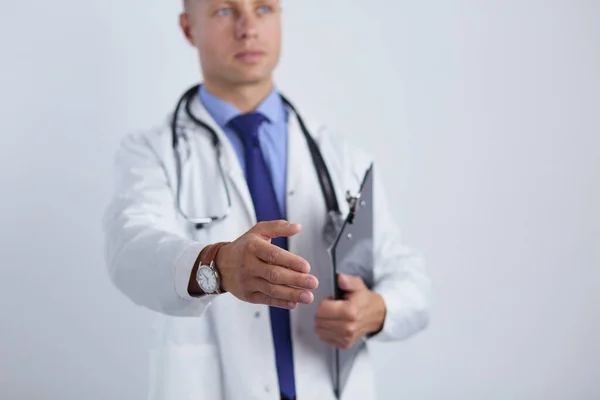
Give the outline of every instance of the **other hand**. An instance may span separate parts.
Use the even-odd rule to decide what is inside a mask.
[[[315,318],[315,331],[323,341],[335,347],[346,349],[351,347],[365,335],[379,331],[382,327],[385,317],[385,304],[382,297],[378,294],[369,290],[362,279],[357,276],[339,274],[338,279],[339,286],[346,294],[343,300],[335,300],[331,297],[323,300],[319,305]]]

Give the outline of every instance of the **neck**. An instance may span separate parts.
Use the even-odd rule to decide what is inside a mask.
[[[235,106],[240,112],[245,113],[254,111],[258,106],[269,94],[273,88],[273,84],[272,80],[266,80],[262,82],[247,84],[232,84],[205,80],[204,85],[207,91],[227,102]]]

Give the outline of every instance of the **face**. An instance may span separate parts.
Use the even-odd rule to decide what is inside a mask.
[[[187,12],[182,14],[180,20],[181,26],[188,40],[199,52],[204,80],[229,85],[245,85],[270,81],[274,70],[280,58],[281,36],[281,12],[278,0],[188,0]]]

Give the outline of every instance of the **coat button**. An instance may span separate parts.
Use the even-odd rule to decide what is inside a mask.
[[[255,313],[255,318],[260,318],[260,312],[258,311],[256,312]]]
[[[267,384],[264,388],[265,390],[265,392],[269,393],[270,392],[270,388]]]

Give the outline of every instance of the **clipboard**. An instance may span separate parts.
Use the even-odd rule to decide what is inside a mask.
[[[349,204],[349,212],[342,224],[333,245],[330,249],[330,255],[333,261],[334,299],[344,299],[344,293],[339,287],[337,277],[339,273],[361,276],[369,290],[373,288],[373,268],[374,264],[373,241],[373,164],[371,163],[363,178],[358,193],[353,196],[347,191],[346,199]],[[366,341],[360,340],[349,349],[335,348],[332,363],[332,371],[335,395],[339,399],[345,387],[357,354],[366,346]]]

